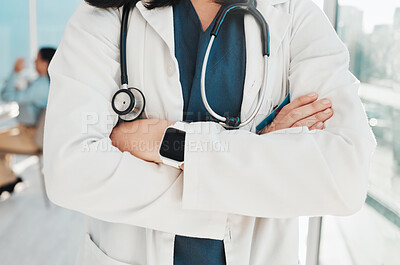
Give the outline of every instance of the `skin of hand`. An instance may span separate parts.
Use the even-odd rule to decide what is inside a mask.
[[[264,128],[260,133],[261,134],[267,133],[287,128],[296,127],[307,126],[309,130],[320,129],[324,129],[324,122],[333,116],[332,104],[330,100],[325,98],[326,99],[317,100],[319,96],[315,93],[310,93],[310,94],[302,96],[296,99],[292,102],[286,105],[278,114],[271,124]]]
[[[125,122],[120,124],[114,128],[110,136],[113,146],[117,147],[121,151],[127,151],[136,157],[149,162],[161,163],[160,157],[158,153],[159,147],[165,130],[169,126],[175,123],[170,121],[157,119],[141,119],[130,122]]]
[[[15,63],[14,68],[14,72],[17,73],[21,71],[25,68],[25,60],[22,58],[18,58]]]
[[[120,151],[127,151],[136,157],[150,162],[161,163],[158,151],[165,129],[175,123],[170,121],[157,119],[141,119],[136,121],[122,123],[114,128],[110,136],[113,146],[117,147]],[[332,105],[331,101],[328,99],[317,100],[318,96],[315,92],[298,98],[284,107],[278,114],[272,123],[263,129],[260,134],[263,134],[287,128],[306,126],[311,130],[324,128],[324,122],[333,116]],[[184,164],[179,168],[184,169]]]

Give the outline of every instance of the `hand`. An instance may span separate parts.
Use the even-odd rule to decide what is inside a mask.
[[[161,163],[158,151],[165,129],[175,123],[167,120],[151,119],[141,119],[136,121],[122,123],[114,128],[110,136],[113,145],[121,151],[127,151],[136,157],[151,162]]]
[[[302,96],[296,99],[292,102],[288,104],[280,111],[276,117],[273,122],[263,129],[260,134],[268,133],[274,131],[292,127],[296,127],[307,126],[309,130],[318,129],[324,129],[324,122],[333,116],[332,104],[329,99],[322,99],[317,101],[318,95],[314,93],[308,95]]]
[[[20,58],[16,60],[14,67],[14,72],[17,73],[21,71],[25,68],[25,60],[22,58]]]

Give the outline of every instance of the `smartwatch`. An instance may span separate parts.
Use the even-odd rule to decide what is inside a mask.
[[[162,163],[174,167],[179,168],[184,162],[185,140],[186,136],[185,125],[188,123],[182,122],[177,122],[170,126],[165,130],[164,135],[159,148],[159,153]]]

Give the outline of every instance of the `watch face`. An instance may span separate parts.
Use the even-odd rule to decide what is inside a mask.
[[[163,141],[161,144],[160,151],[160,155],[179,162],[183,162],[184,160],[185,134],[186,136],[185,132],[174,128],[168,128],[165,133],[164,136]]]

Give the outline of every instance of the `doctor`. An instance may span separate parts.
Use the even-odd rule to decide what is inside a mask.
[[[125,1],[87,1],[99,8],[82,3],[69,22],[63,40],[50,68],[51,84],[46,122],[44,151],[46,183],[50,199],[58,205],[84,213],[87,217],[85,236],[77,264],[226,264],[230,265],[257,264],[298,265],[298,216],[349,215],[359,210],[365,201],[370,158],[376,145],[357,92],[359,83],[348,70],[349,58],[347,51],[321,10],[309,0],[258,0],[257,7],[270,25],[271,43],[267,91],[257,119],[239,130],[227,130],[217,123],[206,121],[198,90],[199,70],[196,61],[202,60],[204,37],[220,6],[210,1],[139,1],[131,12],[127,42],[129,85],[141,89],[147,101],[143,119],[116,126],[118,119],[110,104],[112,96],[120,88],[119,39],[122,7]],[[227,32],[216,45],[212,71],[207,78],[215,91],[210,92],[210,105],[245,119],[255,107],[263,76],[260,34],[259,28],[251,16],[231,16],[221,32]],[[166,127],[182,120],[188,121],[184,145],[184,162],[180,169],[163,164],[157,151]],[[278,114],[273,123],[257,135],[254,127],[284,99],[289,91],[293,101]],[[219,73],[227,75],[217,79]]]

